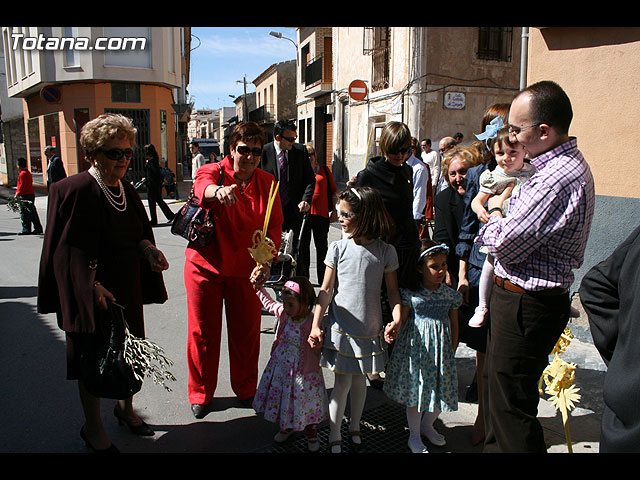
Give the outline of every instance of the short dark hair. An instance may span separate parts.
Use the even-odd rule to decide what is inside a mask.
[[[263,146],[266,138],[264,130],[260,125],[255,122],[249,121],[247,122],[242,122],[235,126],[230,136],[230,142],[231,148],[235,148],[239,141],[250,142],[256,142]]]
[[[280,135],[286,130],[297,131],[297,127],[294,121],[292,120],[279,120],[274,126],[274,136]]]
[[[303,276],[293,276],[288,280],[297,283],[300,288],[300,294],[286,287],[284,287],[282,291],[282,295],[292,295],[302,304],[307,306],[312,310],[316,301],[316,293],[309,279]]]
[[[431,146],[432,143],[430,138],[426,138],[421,141],[424,142],[428,145]]]
[[[394,223],[383,201],[382,197],[378,191],[370,187],[347,187],[339,196],[339,200],[344,200],[350,205],[352,210],[356,217],[356,226],[350,237],[355,238],[361,237],[373,239],[388,236],[394,231]]]
[[[25,158],[21,157],[17,159],[17,163],[20,168],[26,168],[27,164],[27,160]]]
[[[572,120],[573,114],[571,103],[569,97],[559,85],[552,81],[540,81],[529,86],[519,93],[518,96],[527,95],[531,96],[531,121],[535,123],[544,123],[554,128],[560,133],[567,134]]]
[[[421,248],[415,258],[416,262],[415,266],[408,275],[406,282],[406,288],[412,291],[419,291],[423,286],[423,275],[422,275],[424,260],[427,258],[443,254],[448,257],[448,250],[445,248],[439,248],[442,243],[429,239],[421,240]],[[433,250],[425,254],[421,258],[420,255],[431,247]]]

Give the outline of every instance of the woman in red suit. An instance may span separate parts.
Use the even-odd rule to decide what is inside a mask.
[[[250,282],[250,277],[257,268],[264,277],[269,273],[268,266],[257,267],[248,250],[252,245],[254,231],[263,229],[271,185],[276,185],[274,176],[258,168],[265,139],[264,130],[254,122],[245,122],[236,126],[230,137],[231,153],[218,163],[206,164],[198,170],[194,183],[194,194],[213,214],[215,233],[212,243],[204,246],[191,242],[187,247],[184,272],[188,309],[188,328],[187,357],[189,373],[188,394],[195,418],[203,418],[207,413],[217,385],[221,335],[223,301],[227,320],[231,385],[235,394],[244,405],[250,406],[257,387],[261,305]],[[281,242],[282,211],[279,196],[276,197],[266,233],[278,250]],[[217,185],[221,171],[224,176],[223,185]]]

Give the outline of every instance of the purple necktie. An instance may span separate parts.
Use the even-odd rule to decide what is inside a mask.
[[[280,158],[280,183],[279,188],[281,200],[282,205],[286,205],[289,201],[288,192],[288,163],[285,151],[281,151]]]

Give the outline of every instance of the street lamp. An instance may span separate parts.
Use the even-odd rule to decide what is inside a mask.
[[[274,31],[270,31],[269,34],[271,36],[282,39],[283,38],[288,40],[292,42],[296,49],[297,51],[298,46],[296,42],[291,39],[287,37],[283,36],[281,32]]]
[[[245,121],[248,119],[247,102],[247,97],[246,84],[247,86],[246,75],[245,77],[244,75],[243,80],[238,80],[237,79],[236,84],[238,84],[242,83],[244,87],[243,106],[243,121]]]

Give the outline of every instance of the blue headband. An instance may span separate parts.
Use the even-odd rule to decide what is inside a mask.
[[[425,256],[431,252],[435,251],[436,250],[445,250],[446,253],[450,252],[449,251],[449,247],[445,244],[440,244],[428,248],[419,254],[418,263],[420,263],[424,257]]]
[[[485,131],[481,134],[475,135],[478,140],[485,140],[485,143],[490,139],[496,138],[498,131],[505,125],[501,116],[497,116],[485,127]]]

